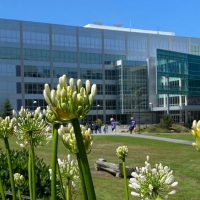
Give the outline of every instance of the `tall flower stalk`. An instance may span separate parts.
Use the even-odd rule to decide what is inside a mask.
[[[0,175],[0,188],[1,196],[2,200],[6,200],[4,191],[3,186],[2,180]]]
[[[79,167],[83,173],[83,183],[86,187],[82,187],[87,190],[82,192],[86,194],[86,199],[90,199],[95,200],[96,198],[90,170],[88,161],[86,153],[83,142],[80,126],[78,120],[84,118],[90,110],[95,96],[97,91],[96,84],[93,84],[91,88],[89,80],[86,81],[86,88],[82,88],[82,84],[80,79],[77,80],[77,85],[75,85],[73,77],[69,79],[69,85],[67,85],[66,80],[67,80],[66,75],[61,76],[59,79],[59,83],[57,86],[57,90],[50,90],[49,85],[45,83],[44,93],[43,91],[44,97],[48,105],[46,112],[46,120],[50,123],[54,124],[58,123],[60,124],[65,123],[70,121],[74,127],[74,131],[76,136],[77,148],[79,150],[79,154],[80,158]],[[52,165],[52,175],[55,170]],[[55,183],[52,179],[52,184],[55,185]],[[52,156],[56,156],[54,152]],[[55,143],[52,145],[56,145]]]
[[[72,160],[70,155],[69,153],[66,160],[62,160],[58,159],[58,164],[60,169],[61,175],[65,188],[66,200],[68,200],[72,199],[72,195],[75,195],[75,193],[72,194],[72,191],[70,194],[70,188],[72,188],[72,186],[75,190],[77,182],[79,182],[79,170],[77,161]]]
[[[63,143],[69,152],[76,155],[78,163],[79,166],[83,165],[82,164],[80,158],[80,154],[78,148],[77,141],[75,133],[74,127],[69,123],[67,128],[62,126],[60,128],[58,132],[63,142]],[[91,150],[93,142],[93,139],[91,135],[91,131],[89,128],[87,131],[83,125],[80,125],[81,135],[82,133],[82,138],[84,146],[86,153],[89,153]],[[88,199],[85,186],[86,187],[83,173],[82,168],[83,167],[79,167],[79,176],[80,174],[81,185],[83,193],[84,199]]]
[[[10,179],[12,192],[12,196],[13,200],[16,200],[16,194],[14,182],[13,171],[11,159],[10,154],[10,149],[8,139],[8,137],[12,136],[14,132],[15,119],[10,119],[10,117],[8,116],[4,119],[0,118],[0,138],[4,140],[4,141],[6,152],[7,159],[9,170]]]
[[[128,154],[128,150],[127,146],[120,146],[116,149],[116,153],[118,157],[118,158],[122,160],[122,164],[123,172],[124,180],[125,192],[126,200],[129,200],[129,194],[127,180],[126,166],[125,162],[125,158],[126,158]]]
[[[59,124],[53,124],[52,127],[52,171],[51,188],[51,198],[52,200],[56,199],[57,192],[56,189],[56,173],[57,163],[57,159],[58,143],[58,132]],[[63,187],[62,185],[61,187]]]
[[[40,107],[36,108],[35,112],[31,113],[28,109],[25,110],[22,106],[19,112],[19,117],[17,117],[17,115],[15,111],[13,111],[13,115],[16,122],[15,130],[15,134],[20,143],[18,144],[22,147],[29,147],[29,153],[28,170],[29,182],[30,198],[34,200],[35,200],[37,196],[36,191],[35,164],[34,159],[35,157],[34,148],[40,146],[47,144],[51,138],[50,132],[49,134],[50,129],[47,125],[46,121],[43,119],[43,115],[41,112]]]

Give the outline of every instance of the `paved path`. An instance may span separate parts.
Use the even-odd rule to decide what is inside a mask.
[[[129,132],[124,132],[122,133],[118,131],[120,130],[118,130],[115,132],[111,132],[111,130],[108,130],[108,134],[103,134],[105,133],[99,134],[100,133],[96,134],[93,135],[115,135],[126,136],[131,137],[144,138],[158,140],[169,142],[176,143],[191,145],[192,145],[193,142],[192,141],[184,140],[177,139],[165,138],[161,137],[151,136],[135,133],[130,134]]]

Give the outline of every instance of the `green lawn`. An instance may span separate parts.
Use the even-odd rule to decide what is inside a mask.
[[[190,141],[194,141],[194,138],[192,134],[190,133],[144,133],[146,134],[142,133],[142,135],[154,136],[159,137],[170,138],[175,139],[186,140]]]
[[[175,178],[179,183],[177,190],[177,194],[168,199],[179,200],[200,200],[200,188],[199,190],[200,174],[199,172],[200,168],[200,154],[193,146],[180,144],[170,143],[162,141],[130,137],[122,136],[94,136],[94,142],[92,152],[88,156],[89,161],[95,187],[96,194],[97,196],[97,200],[125,200],[123,179],[114,177],[108,173],[94,170],[94,164],[95,160],[99,158],[105,158],[108,162],[119,163],[120,161],[117,157],[115,152],[117,147],[123,145],[128,146],[129,151],[128,156],[126,160],[126,164],[130,166],[137,166],[139,167],[144,166],[145,159],[148,154],[150,158],[150,162],[152,166],[157,163],[161,163],[170,167],[173,171]],[[51,143],[45,147],[43,147],[36,149],[36,154],[41,157],[49,164],[51,164]],[[60,140],[58,153],[60,158],[66,158],[68,153]],[[10,148],[18,148],[15,143],[14,137],[10,141]],[[137,199],[136,197],[130,196],[130,199]],[[0,145],[3,148],[3,144],[1,140]]]

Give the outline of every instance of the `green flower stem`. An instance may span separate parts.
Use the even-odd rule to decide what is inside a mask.
[[[79,153],[76,154],[78,165],[80,166],[79,169],[79,175],[81,182],[81,186],[83,195],[83,199],[86,200],[88,200],[87,192],[84,179],[83,176],[83,174],[80,160]]]
[[[94,187],[91,174],[87,157],[85,147],[83,142],[83,138],[82,136],[79,122],[77,118],[71,120],[74,130],[76,138],[77,146],[79,152],[80,160],[80,164],[82,165],[78,167],[80,167],[82,171],[83,177],[86,187],[88,198],[88,199],[95,200],[96,200],[96,196],[95,194]]]
[[[7,159],[9,170],[10,178],[12,193],[12,199],[15,200],[16,200],[16,195],[15,186],[13,174],[12,163],[11,164],[10,150],[8,140],[7,136],[6,138],[5,136],[4,140],[6,151]]]
[[[31,163],[32,162],[31,158],[31,154],[30,151],[31,151],[29,148],[29,154],[28,169],[28,175],[29,185],[30,199],[34,198],[33,197],[32,188],[32,179],[31,166],[32,166]]]
[[[70,180],[67,181],[66,190],[66,200],[70,200],[69,191]]]
[[[0,188],[1,196],[2,200],[6,200],[5,197],[4,188],[3,190],[3,185],[1,177],[1,174],[0,177]]]
[[[129,194],[127,182],[127,176],[126,171],[125,158],[123,158],[122,161],[123,168],[124,182],[125,188],[126,200],[129,200]]]
[[[35,164],[34,160],[35,156],[33,142],[32,136],[32,132],[30,130],[29,134],[30,138],[30,145],[31,161],[31,173],[32,189],[32,199],[35,200],[36,200],[36,185],[35,170]]]
[[[18,199],[21,200],[22,200],[21,195],[21,193],[19,189],[18,190]]]
[[[55,200],[57,199],[56,196],[57,195],[56,188],[56,170],[57,156],[58,140],[58,132],[59,124],[53,124],[52,127],[52,171],[51,188],[51,200]]]
[[[57,173],[59,178],[61,193],[64,200],[66,199],[65,195],[65,191],[64,191],[62,179],[59,167],[58,163],[58,159],[57,162]]]

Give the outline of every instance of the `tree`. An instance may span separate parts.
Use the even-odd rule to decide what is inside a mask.
[[[5,118],[7,116],[12,116],[12,109],[13,111],[12,106],[9,100],[10,99],[6,99],[4,103],[2,115],[2,118]]]
[[[163,128],[164,127],[168,128],[172,126],[174,122],[172,118],[171,119],[170,115],[163,115],[165,116],[161,119],[160,124]]]

